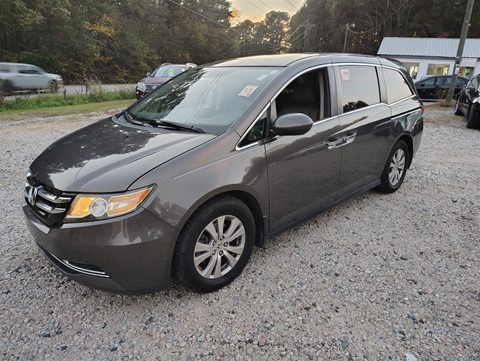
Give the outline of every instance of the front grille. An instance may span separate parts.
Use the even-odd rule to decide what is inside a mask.
[[[36,181],[30,176],[28,176],[24,191],[24,195],[26,202],[29,206],[40,218],[44,223],[50,226],[56,225],[62,222],[67,211],[75,195],[71,194],[63,194],[59,191],[48,189],[43,185]]]

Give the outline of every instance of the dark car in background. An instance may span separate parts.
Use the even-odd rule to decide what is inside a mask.
[[[474,129],[480,129],[480,73],[471,79],[461,91],[458,95],[456,102],[454,111],[456,115],[465,115],[467,119],[467,127]]]
[[[451,83],[452,77],[451,75],[443,75],[439,76],[432,76],[426,77],[416,82],[415,83],[415,87],[419,96],[424,100],[428,100],[445,99],[447,95]],[[455,98],[457,95],[465,85],[468,81],[468,79],[464,77],[457,77],[456,85],[455,87],[454,94]]]
[[[245,267],[255,246],[262,246],[267,239],[345,200],[374,188],[386,193],[394,192],[400,188],[420,144],[423,128],[423,105],[415,91],[410,75],[396,63],[383,58],[340,54],[283,54],[234,59],[194,68],[177,76],[121,113],[92,124],[56,141],[34,160],[27,174],[22,205],[27,225],[44,255],[59,270],[74,280],[92,287],[120,292],[144,293],[167,287],[172,274],[183,285],[200,292],[214,291],[233,281]]]
[[[136,95],[137,99],[139,99],[157,88],[169,80],[173,77],[187,70],[196,66],[197,65],[192,63],[182,64],[175,64],[165,63],[161,65],[151,73],[147,73],[147,76],[138,82],[136,88]]]

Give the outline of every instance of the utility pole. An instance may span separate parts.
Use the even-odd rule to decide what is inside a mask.
[[[309,24],[308,23],[304,25],[304,44],[303,51],[306,52],[307,50],[307,42],[308,44],[310,49],[310,45],[308,39],[308,31],[315,25]],[[311,49],[310,50],[311,52]]]
[[[458,68],[462,59],[465,41],[467,36],[471,16],[474,2],[474,0],[468,0],[468,2],[464,18],[461,35],[458,46],[455,61],[450,87],[447,96],[446,100],[446,104],[450,104],[453,97],[455,87],[458,75]]]
[[[355,25],[353,22],[352,24],[348,23],[347,22],[346,27],[344,40],[343,53],[345,53],[346,49],[347,41],[348,31],[349,33],[350,29],[355,27]]]

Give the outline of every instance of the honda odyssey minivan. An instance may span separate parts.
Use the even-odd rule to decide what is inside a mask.
[[[374,188],[389,193],[399,189],[420,143],[423,127],[423,107],[409,75],[398,63],[377,57],[336,54],[284,54],[234,59],[197,67],[182,73],[120,113],[76,131],[56,141],[35,159],[27,173],[23,206],[27,224],[39,248],[53,265],[71,279],[92,287],[119,292],[146,293],[167,287],[172,276],[188,288],[200,292],[214,291],[230,283],[241,273],[256,246],[262,246],[267,239],[344,200]]]

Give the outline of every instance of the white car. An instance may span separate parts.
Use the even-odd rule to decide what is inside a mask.
[[[0,64],[0,80],[4,93],[9,94],[13,93],[15,91],[30,90],[34,91],[41,90],[49,90],[53,92],[57,92],[58,86],[63,86],[63,81],[60,75],[56,74],[47,73],[39,67],[33,65],[21,63],[12,63],[4,62]]]

